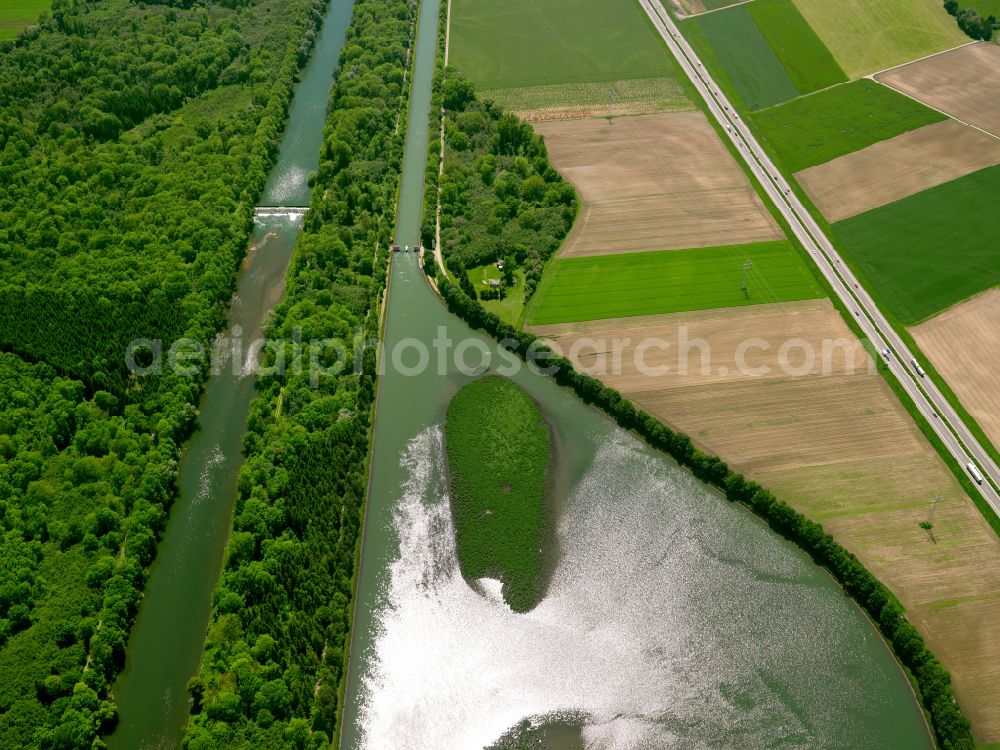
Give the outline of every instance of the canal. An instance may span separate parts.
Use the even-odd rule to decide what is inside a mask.
[[[107,741],[112,750],[166,750],[179,747],[190,708],[185,683],[198,672],[210,609],[211,594],[217,582],[228,537],[250,401],[254,394],[254,380],[238,357],[235,364],[230,357],[208,381],[200,406],[199,429],[187,444],[178,469],[178,493],[146,585],[144,596],[127,648],[125,668],[113,687],[121,722]],[[352,13],[352,0],[331,0],[309,61],[295,90],[276,163],[269,175],[260,203],[267,206],[307,206],[310,198],[308,175],[317,168],[329,92]],[[225,335],[229,340],[242,340],[242,350],[261,336],[265,317],[281,297],[291,252],[301,227],[301,218],[270,216],[256,222],[250,248],[239,275]]]
[[[458,570],[448,501],[442,427],[448,400],[462,385],[485,370],[510,372],[496,345],[448,313],[424,280],[414,253],[395,254],[391,268],[371,472],[340,747],[356,750],[510,747],[585,748],[931,748],[932,743],[908,682],[870,622],[827,575],[799,550],[753,517],[544,377],[523,368],[510,376],[536,399],[553,431],[559,467],[553,484],[558,496],[557,555],[546,598],[529,614],[512,613],[489,581],[465,582]],[[439,0],[422,0],[396,240],[401,246],[418,243]]]

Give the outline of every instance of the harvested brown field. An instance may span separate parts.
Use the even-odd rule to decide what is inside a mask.
[[[798,172],[795,176],[825,217],[832,223],[893,202],[987,167],[1000,164],[1000,140],[954,120],[944,120],[906,133],[814,167]]]
[[[701,111],[686,111],[612,119],[591,119],[537,123],[536,130],[544,135],[552,163],[576,187],[582,199],[581,212],[559,255],[565,257],[749,243],[783,238],[781,231]]]
[[[1000,350],[1000,289],[995,288],[953,307],[910,330],[921,349],[944,378],[969,412],[977,421],[995,446],[1000,446],[1000,371],[997,367],[996,355]]]
[[[982,572],[1000,568],[1000,541],[906,412],[888,385],[870,366],[871,360],[828,300],[536,327],[532,332],[551,338],[585,371],[600,362],[595,349],[606,351],[604,380],[664,422],[690,435],[696,443],[720,456],[823,525],[895,592],[935,653],[954,674],[956,692],[979,742],[1000,742],[1000,578]],[[633,357],[639,343],[656,339],[669,346],[648,348],[644,364],[671,368],[665,374],[641,375]],[[931,535],[919,527],[939,495]],[[678,349],[688,348],[688,374],[681,371]],[[802,352],[807,343],[817,355],[810,367]],[[609,353],[617,348],[622,366],[616,371]],[[701,341],[707,346],[709,359],[703,368]],[[782,345],[796,338],[788,353],[782,359]]]
[[[934,108],[1000,137],[1000,46],[981,42],[964,46],[948,52],[903,66],[875,76],[877,80]]]

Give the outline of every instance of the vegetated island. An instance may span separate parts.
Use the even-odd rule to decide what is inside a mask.
[[[543,590],[543,562],[546,527],[545,499],[551,451],[550,432],[535,401],[514,382],[499,376],[486,376],[463,387],[453,398],[448,407],[445,427],[452,513],[455,527],[457,556],[462,574],[470,580],[488,577],[501,580],[503,598],[514,611],[525,612],[537,605]]]

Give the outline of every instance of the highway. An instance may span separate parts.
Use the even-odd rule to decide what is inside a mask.
[[[875,347],[921,413],[952,455],[976,484],[986,501],[1000,515],[1000,470],[930,378],[920,375],[912,365],[913,355],[880,311],[868,293],[841,258],[828,238],[793,191],[705,68],[672,19],[657,0],[640,0],[641,5],[683,70],[705,100],[712,115],[722,127],[748,166],[848,310],[854,314],[856,322]],[[981,484],[963,468],[972,462],[986,480]]]

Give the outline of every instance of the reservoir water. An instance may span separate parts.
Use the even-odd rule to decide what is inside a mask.
[[[552,429],[559,463],[555,479],[558,553],[546,597],[531,613],[514,614],[497,595],[493,582],[465,582],[457,567],[445,475],[442,426],[448,400],[471,377],[505,363],[494,343],[449,314],[423,279],[414,253],[393,256],[385,324],[385,373],[381,376],[341,746],[354,749],[461,750],[490,747],[506,736],[505,747],[527,747],[525,735],[535,728],[544,748],[929,748],[933,746],[907,680],[870,622],[821,569],[742,508],[735,506],[548,379],[523,368],[511,377],[537,400]],[[396,242],[404,246],[418,242],[439,0],[422,0]],[[430,348],[429,367],[420,368],[419,341]],[[464,349],[466,367],[455,363],[455,350]]]
[[[178,493],[146,585],[144,596],[127,648],[125,668],[112,689],[121,715],[119,725],[107,741],[112,750],[168,750],[179,746],[190,709],[185,683],[198,672],[210,609],[211,593],[217,583],[228,538],[250,402],[254,393],[254,380],[242,361],[227,362],[208,381],[200,406],[199,429],[186,446],[178,470]],[[309,61],[294,94],[279,154],[259,203],[264,206],[306,206],[309,200],[308,174],[317,168],[329,91],[352,12],[352,0],[331,0]],[[243,350],[261,336],[265,317],[280,298],[291,253],[302,221],[271,215],[256,222],[250,249],[239,274],[225,337],[244,340]]]

